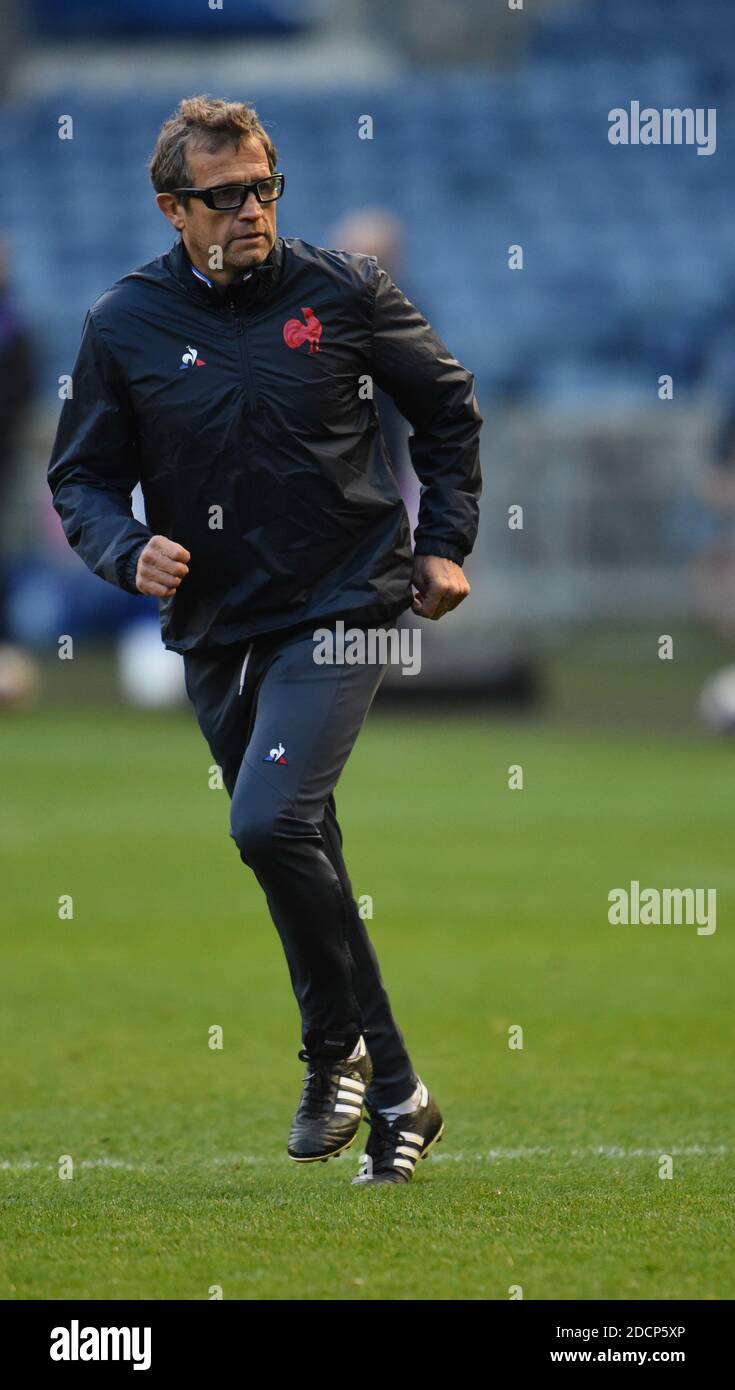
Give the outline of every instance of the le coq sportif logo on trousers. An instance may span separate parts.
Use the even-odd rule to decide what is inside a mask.
[[[51,1332],[50,1358],[55,1361],[132,1361],[134,1370],[148,1370],[151,1364],[151,1327],[104,1327],[80,1326],[79,1320],[73,1319],[68,1327],[60,1326],[54,1327]]]

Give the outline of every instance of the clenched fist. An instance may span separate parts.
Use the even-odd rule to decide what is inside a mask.
[[[163,536],[157,535],[152,537],[140,554],[137,565],[135,581],[138,591],[144,594],[168,598],[173,596],[188,573],[189,552],[179,544]]]
[[[436,620],[459,605],[470,594],[470,587],[462,568],[452,561],[440,557],[421,555],[414,557],[413,585],[418,591],[413,600],[413,612],[420,616]]]

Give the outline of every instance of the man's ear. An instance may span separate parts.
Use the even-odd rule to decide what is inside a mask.
[[[185,226],[185,220],[182,208],[175,195],[169,192],[156,193],[156,201],[159,208],[170,222],[178,231],[182,231]]]

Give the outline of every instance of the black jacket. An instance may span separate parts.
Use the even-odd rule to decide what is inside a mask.
[[[248,278],[222,292],[195,275],[181,238],[167,253],[121,278],[95,302],[86,317],[73,376],[73,395],[63,405],[47,476],[68,540],[94,573],[132,592],[139,551],[152,534],[164,534],[191,551],[190,572],[173,598],[159,601],[165,646],[178,651],[225,644],[341,616],[378,623],[410,607],[412,562],[409,524],[380,433],[370,380],[388,392],[415,429],[409,446],[423,489],[414,549],[461,562],[475,541],[481,485],[478,440],[482,420],[474,395],[474,378],[455,359],[374,258],[278,237],[269,256]],[[133,518],[129,496],[141,481],[148,526]]]

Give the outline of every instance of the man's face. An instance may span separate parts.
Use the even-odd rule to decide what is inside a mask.
[[[161,209],[181,234],[190,259],[215,282],[224,283],[239,278],[249,269],[264,260],[274,245],[276,234],[276,203],[260,204],[252,190],[242,208],[223,211],[210,210],[201,199],[192,198],[185,209],[172,194],[158,194],[157,200]],[[250,183],[270,176],[271,172],[263,145],[258,141],[246,141],[236,147],[227,144],[215,153],[190,148],[187,152],[187,163],[191,176],[191,186],[203,188],[232,183]],[[222,247],[222,270],[214,269],[211,263],[212,247]]]

